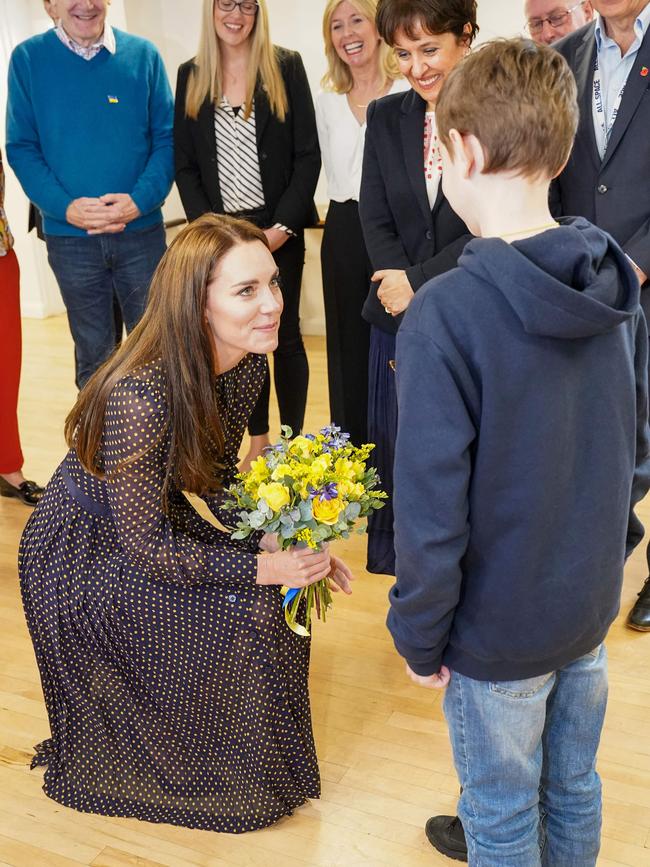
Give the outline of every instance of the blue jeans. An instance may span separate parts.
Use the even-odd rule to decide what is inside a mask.
[[[601,808],[601,783],[594,766],[607,703],[607,665],[604,645],[555,672],[524,680],[492,682],[476,681],[453,671],[444,702],[456,768],[462,788],[458,811],[467,839],[469,865],[486,867],[594,867],[600,846]]]
[[[100,365],[108,358],[115,346],[116,340],[113,309],[114,297],[118,300],[127,332],[132,330],[139,320],[145,308],[150,280],[166,246],[164,228],[161,223],[143,230],[93,236],[46,236],[49,263],[56,277],[66,309],[75,348],[76,380],[77,387],[81,388]]]

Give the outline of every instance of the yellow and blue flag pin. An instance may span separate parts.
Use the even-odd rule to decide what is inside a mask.
[[[118,104],[119,102],[119,98],[113,95],[107,95],[107,99],[110,105],[111,104]]]

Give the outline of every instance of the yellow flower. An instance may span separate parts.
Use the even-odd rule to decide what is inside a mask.
[[[255,477],[259,480],[262,480],[268,476],[268,468],[264,456],[258,456],[251,464],[249,475]]]
[[[254,497],[257,498],[257,486],[268,478],[269,472],[263,456],[261,456],[251,463],[251,468],[245,476],[244,482],[245,490]]]
[[[291,441],[290,452],[300,455],[303,458],[309,458],[313,450],[313,442],[303,436],[298,436]]]
[[[294,483],[294,489],[299,495],[301,500],[306,500],[310,492],[310,488],[313,488],[308,478],[303,478],[303,480],[299,482]]]
[[[363,485],[359,483],[354,483],[348,480],[344,480],[337,483],[338,495],[348,501],[353,501],[361,499],[366,490]]]
[[[313,539],[311,530],[308,528],[299,531],[296,535],[296,540],[304,542],[312,549],[317,549],[318,547],[317,543]]]
[[[351,481],[356,478],[353,465],[353,462],[345,458],[340,458],[336,461],[335,468],[335,473],[338,479]]]
[[[275,512],[279,511],[290,502],[290,494],[288,488],[283,485],[276,482],[273,482],[268,484],[264,483],[260,484],[258,491],[258,497],[265,499],[271,509]]]
[[[365,473],[366,469],[364,463],[360,461],[354,461],[352,464],[353,479],[354,478],[358,480],[362,479]]]
[[[331,469],[332,461],[330,454],[323,454],[313,460],[310,470],[309,480],[313,487],[319,487],[326,473]]]
[[[345,504],[339,496],[337,498],[326,500],[318,498],[314,499],[312,506],[313,517],[318,521],[325,524],[332,525],[336,524],[341,513],[345,508]]]
[[[271,477],[273,481],[277,481],[282,479],[286,476],[290,476],[293,475],[292,471],[292,467],[287,463],[283,463],[278,465],[272,473]]]
[[[256,502],[258,498],[258,485],[255,481],[247,480],[245,484],[245,492]]]

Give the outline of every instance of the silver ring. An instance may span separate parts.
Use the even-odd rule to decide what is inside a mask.
[[[389,307],[384,305],[384,309],[386,313],[390,315],[391,313],[391,311]]]

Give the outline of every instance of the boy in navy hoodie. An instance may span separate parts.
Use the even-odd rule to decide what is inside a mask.
[[[548,183],[562,169],[570,151],[578,117],[575,82],[565,60],[553,50],[525,40],[492,42],[467,58],[448,76],[436,110],[446,197],[477,238],[469,243],[456,269],[422,287],[411,304],[398,335],[396,359],[399,417],[395,472],[396,583],[392,589],[388,625],[411,678],[425,687],[447,687],[444,706],[462,791],[458,811],[466,834],[469,862],[484,867],[585,867],[596,864],[601,825],[601,795],[595,760],[608,696],[604,638],[618,611],[624,561],[644,533],[632,510],[650,486],[647,416],[647,329],[639,304],[639,282],[624,253],[610,237],[580,217],[554,223],[548,208]],[[450,846],[449,817],[433,817],[427,824],[427,835],[435,847],[463,861],[461,847]]]

